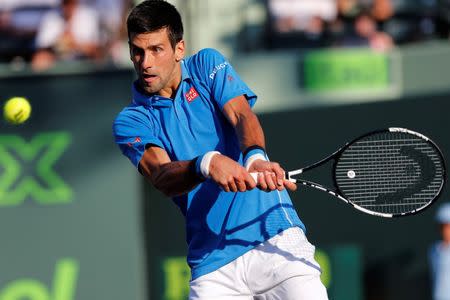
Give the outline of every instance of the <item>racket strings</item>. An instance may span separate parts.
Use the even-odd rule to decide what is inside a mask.
[[[365,137],[350,145],[341,155],[335,166],[335,176],[337,186],[347,199],[361,207],[382,213],[397,214],[414,210],[425,206],[439,191],[443,183],[443,178],[445,173],[440,154],[433,144],[420,137],[400,132],[384,132]]]

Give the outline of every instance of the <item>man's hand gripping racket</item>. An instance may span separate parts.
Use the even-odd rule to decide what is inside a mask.
[[[287,172],[285,176],[287,180],[324,191],[344,201],[362,212],[381,217],[394,217],[405,216],[417,213],[430,206],[439,197],[445,182],[446,172],[444,160],[441,152],[435,143],[422,134],[403,128],[390,128],[366,134],[348,143],[328,157],[309,166],[299,169]],[[330,161],[334,161],[332,169],[334,188],[326,187],[320,184],[300,178],[301,175]],[[250,173],[256,181],[258,173]]]

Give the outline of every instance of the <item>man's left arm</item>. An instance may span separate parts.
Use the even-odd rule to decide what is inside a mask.
[[[250,148],[260,149],[265,149],[265,140],[262,128],[257,117],[253,112],[245,96],[241,95],[230,100],[223,107],[223,113],[235,129],[240,142],[240,148],[243,153],[247,153]],[[254,156],[257,158],[248,165],[248,172],[258,172],[257,182],[259,189],[270,191],[277,189],[282,191],[285,187],[292,191],[297,188],[295,184],[285,179],[285,172],[278,163],[268,161],[259,156]]]

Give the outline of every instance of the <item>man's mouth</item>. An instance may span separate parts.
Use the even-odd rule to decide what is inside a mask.
[[[142,76],[145,82],[150,83],[154,81],[157,77],[157,75],[149,74],[143,74]]]

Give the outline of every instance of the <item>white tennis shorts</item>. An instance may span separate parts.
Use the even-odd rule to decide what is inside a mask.
[[[228,264],[215,271],[200,277],[190,282],[190,300],[310,300],[328,300],[326,289],[320,280],[320,268],[314,257],[315,247],[309,243],[303,231],[297,227],[292,227],[275,236]]]

